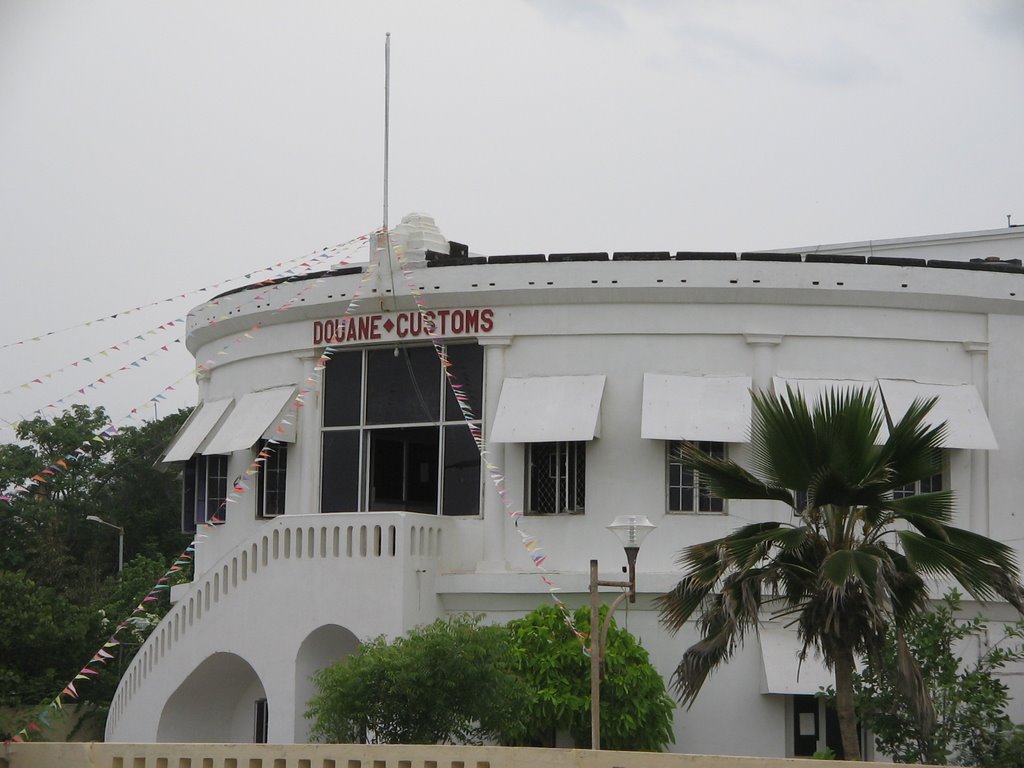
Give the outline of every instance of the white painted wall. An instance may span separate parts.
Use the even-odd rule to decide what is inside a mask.
[[[638,563],[641,601],[628,620],[666,677],[694,635],[671,638],[659,627],[649,600],[676,582],[675,556],[687,544],[720,536],[746,522],[789,517],[782,504],[732,501],[724,515],[666,514],[664,443],[639,436],[644,372],[747,376],[766,383],[771,376],[848,379],[905,378],[934,383],[978,384],[1001,448],[991,452],[951,450],[948,472],[959,499],[958,523],[985,528],[1024,553],[1019,499],[1024,497],[1022,417],[1018,388],[1024,372],[1018,341],[1024,334],[1024,276],[960,270],[862,265],[670,261],[465,266],[418,270],[414,277],[429,307],[493,307],[495,318],[486,353],[484,412],[491,419],[505,376],[605,374],[601,436],[587,445],[587,498],[585,515],[522,518],[520,527],[538,537],[548,557],[546,564],[569,604],[584,604],[588,562],[596,556],[608,578],[619,576],[622,549],[603,527],[622,513],[645,514],[660,527],[645,544]],[[320,626],[338,627],[358,638],[396,634],[450,612],[484,612],[492,621],[513,618],[550,599],[484,471],[483,517],[457,520],[393,515],[406,538],[417,518],[442,530],[442,553],[424,556],[402,550],[392,563],[284,557],[235,586],[233,570],[269,532],[334,523],[340,517],[364,524],[372,515],[318,515],[320,398],[314,394],[306,399],[289,465],[288,515],[277,520],[256,520],[251,493],[229,509],[227,524],[207,533],[197,553],[199,579],[174,610],[191,604],[205,584],[228,568],[232,586],[208,615],[163,647],[152,638],[119,690],[108,726],[108,739],[152,740],[165,700],[215,651],[235,654],[249,664],[271,703],[271,740],[289,741],[303,735],[296,693],[308,673],[298,649]],[[236,294],[198,308],[189,316],[189,347],[199,360],[216,363],[200,390],[204,397],[239,397],[257,388],[303,383],[313,369],[312,320],[343,316],[351,296],[364,289],[360,312],[416,308],[405,287],[384,298],[356,274],[271,287]],[[761,661],[757,641],[751,637],[734,662],[714,675],[691,710],[677,713],[677,751],[726,754],[786,755],[786,699],[760,693]],[[890,245],[888,254],[963,260],[998,245],[1003,258],[1022,256],[1024,231]],[[523,446],[490,445],[518,509],[524,490]],[[245,471],[253,454],[242,451],[231,457],[231,478]],[[747,449],[732,444],[729,454],[742,462]],[[233,342],[259,322],[254,338]],[[351,651],[351,644],[337,640],[340,655]]]

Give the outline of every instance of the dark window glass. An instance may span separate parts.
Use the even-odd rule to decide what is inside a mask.
[[[269,708],[267,699],[263,698],[255,700],[254,713],[254,743],[264,744],[268,743],[269,722]]]
[[[444,460],[442,514],[449,515],[479,515],[480,487],[480,453],[468,427],[463,425],[444,427]]]
[[[351,512],[358,511],[359,464],[359,450],[360,432],[357,430],[323,431],[322,456],[321,511],[326,513],[335,512]]]
[[[368,448],[369,458],[368,509],[372,511],[401,510],[433,514],[437,511],[438,461],[439,427],[417,427],[413,428],[381,429],[368,431]]]
[[[585,442],[555,442],[551,443],[534,443],[528,445],[528,495],[531,513],[548,514],[583,512],[585,504]]]
[[[257,480],[256,513],[258,517],[273,517],[284,514],[285,508],[287,458],[287,445],[279,443],[275,445],[264,444],[260,452],[267,455],[258,463]]]
[[[197,466],[199,457],[194,456],[185,464],[182,476],[183,486],[181,519],[182,531],[186,533],[194,533],[196,529],[196,518]]]
[[[359,424],[362,393],[362,351],[349,351],[337,353],[327,362],[325,372],[323,411],[324,426],[350,426]]]
[[[461,387],[466,397],[474,419],[482,419],[482,403],[481,394],[483,387],[483,348],[476,344],[460,344],[447,346],[447,354],[455,380]],[[465,418],[449,384],[446,380],[443,384],[446,390],[445,420],[456,420]]]
[[[941,470],[935,474],[927,478],[907,484],[893,491],[893,495],[894,499],[904,498],[922,493],[926,493],[935,492],[943,490],[943,476]],[[938,451],[934,458],[935,463],[934,466],[941,468],[943,460],[942,451]]]
[[[387,424],[439,421],[440,376],[440,364],[433,347],[408,347],[402,346],[367,351],[367,387],[366,424]]]
[[[228,455],[211,455],[202,457],[205,461],[206,474],[205,481],[205,516],[196,522],[208,521],[215,518],[220,521],[226,520],[226,505],[228,481],[227,475]]]
[[[724,500],[713,495],[706,483],[694,470],[684,465],[681,461],[682,442],[674,441],[668,444],[668,510],[672,512],[724,512]],[[699,449],[713,457],[721,459],[725,457],[725,444],[717,442],[702,441],[695,444]]]

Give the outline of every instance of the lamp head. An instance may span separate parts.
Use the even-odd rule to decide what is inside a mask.
[[[645,515],[619,515],[606,527],[617,536],[625,549],[639,549],[646,536],[656,527]]]

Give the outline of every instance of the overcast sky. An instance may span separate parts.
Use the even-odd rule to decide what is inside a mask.
[[[1024,224],[1024,3],[1013,0],[808,2],[625,0],[384,1],[126,0],[0,0],[0,251],[4,287],[0,345],[185,293],[347,240],[381,225],[384,35],[392,32],[391,223],[410,211],[430,212],[446,235],[486,254],[578,250],[756,249],[1005,227],[1007,213]],[[83,387],[89,403],[106,403],[115,420],[189,371],[176,329],[148,334],[208,294],[191,294],[185,299],[0,351],[0,392],[0,419],[15,420]],[[167,343],[174,346],[91,390],[96,377]],[[127,357],[82,364],[81,359],[138,334]],[[195,389],[185,386],[166,407],[188,403]],[[20,386],[39,376],[45,385]]]

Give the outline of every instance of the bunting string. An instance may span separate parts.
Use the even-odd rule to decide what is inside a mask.
[[[9,395],[20,389],[28,389],[40,385],[58,375],[79,368],[83,363],[94,364],[94,358],[100,357],[107,358],[111,352],[120,352],[135,341],[144,340],[146,336],[156,335],[171,329],[176,329],[176,325],[185,323],[183,319],[178,318],[163,323],[155,327],[129,338],[77,359],[58,368],[5,390],[0,391],[0,395]],[[181,342],[178,338],[175,343]]]
[[[522,525],[523,511],[515,506],[510,496],[501,467],[496,463],[486,445],[478,419],[473,410],[466,388],[459,380],[447,352],[447,348],[428,309],[422,290],[415,285],[413,278],[415,269],[410,263],[400,242],[392,248],[389,235],[387,242],[389,257],[393,251],[426,330],[442,367],[446,381],[457,403],[478,450],[483,464],[507,516],[512,522],[530,559],[539,572],[542,582],[547,586],[549,595],[560,611],[567,626],[580,642],[584,654],[589,655],[591,651],[587,644],[591,639],[577,628],[570,609],[557,593],[561,590],[550,576],[551,572],[545,565],[547,555],[538,538],[524,529]]]
[[[225,285],[251,279],[255,275],[265,272],[275,273],[282,277],[297,274],[296,269],[311,269],[316,263],[334,256],[339,252],[355,244],[361,244],[367,240],[367,235],[361,235],[346,242],[323,248],[306,255],[283,261],[197,289],[120,311],[84,322],[71,325],[22,339],[0,345],[0,350],[34,343],[65,332],[91,326],[120,318],[167,303],[171,303],[204,293],[212,292]],[[294,262],[302,262],[279,273],[280,268]]]

